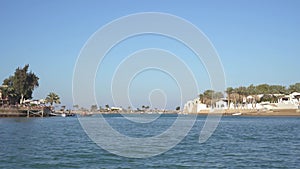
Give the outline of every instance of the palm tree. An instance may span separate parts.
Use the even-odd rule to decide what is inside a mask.
[[[203,94],[199,94],[200,100],[203,103],[207,105],[209,105],[213,106],[217,101],[223,97],[224,97],[223,93],[221,92],[217,92],[213,90],[205,90]]]
[[[50,92],[46,98],[45,101],[46,103],[50,103],[51,107],[53,106],[53,103],[58,104],[62,103],[60,102],[60,98],[56,93],[52,92]]]
[[[244,98],[247,97],[248,93],[247,92],[247,88],[243,86],[241,86],[237,88],[236,87],[235,91],[238,95],[238,103],[244,103]]]
[[[201,103],[204,103],[204,95],[203,94],[199,94],[199,99]]]
[[[231,96],[232,96],[234,102],[234,106],[236,109],[237,105],[239,98],[239,94],[238,94],[234,92]]]
[[[233,95],[234,89],[232,87],[228,87],[226,90],[227,95],[228,99],[227,97],[228,101],[228,108],[230,108],[230,105],[231,101],[230,103],[231,99],[230,101],[231,97],[232,93]]]

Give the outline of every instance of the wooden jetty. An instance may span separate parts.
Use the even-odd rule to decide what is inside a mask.
[[[52,112],[50,107],[44,106],[35,106],[31,107],[29,106],[27,107],[0,107],[0,117],[49,117]]]

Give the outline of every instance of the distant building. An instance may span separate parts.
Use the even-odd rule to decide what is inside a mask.
[[[243,98],[243,102],[239,104],[237,104],[231,101],[229,104],[228,99],[224,98],[222,98],[215,102],[214,107],[212,108],[218,109],[256,109],[258,110],[263,109],[270,110],[291,109],[300,109],[300,94],[299,92],[295,92],[288,95],[278,94],[271,94],[279,99],[273,103],[267,102],[259,102],[258,104],[257,100],[261,100],[261,99],[264,95],[265,94],[261,94],[252,96],[248,96]],[[201,102],[199,98],[197,98],[189,101],[184,105],[184,109],[183,109],[185,113],[199,113],[201,109],[202,110],[207,110],[211,109],[212,107],[202,103]]]
[[[45,104],[45,100],[43,99],[37,100],[33,100],[27,99],[29,100],[26,100],[23,102],[24,104],[37,105],[37,106]]]
[[[122,108],[118,107],[111,107],[110,110],[113,111],[122,111]]]
[[[228,109],[228,100],[224,98],[220,99],[220,100],[216,102],[216,107],[214,108],[219,109]]]
[[[208,106],[206,104],[202,103],[201,102],[199,98],[197,98],[193,100],[187,102],[184,106],[183,112],[188,113],[199,113],[201,109],[202,110],[209,110]]]

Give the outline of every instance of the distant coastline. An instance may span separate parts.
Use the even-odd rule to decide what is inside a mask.
[[[202,93],[196,98],[185,103],[184,107],[178,106],[172,110],[159,109],[148,105],[144,105],[133,109],[130,105],[126,110],[120,105],[109,106],[107,103],[104,107],[92,104],[90,109],[85,108],[80,105],[73,105],[73,111],[72,108],[67,109],[65,105],[61,105],[60,96],[54,92],[50,92],[45,98],[39,99],[33,99],[32,96],[34,89],[39,86],[39,77],[29,70],[29,64],[27,64],[23,67],[19,67],[15,70],[14,74],[5,79],[0,87],[0,117],[37,117],[60,116],[64,117],[77,115],[86,116],[91,116],[95,114],[112,114],[116,113],[139,114],[197,114],[201,115],[216,114],[239,116],[300,116],[300,83],[296,83],[288,86],[263,84],[258,85],[242,86],[234,88],[229,87],[224,91],[207,90]],[[61,108],[58,110],[54,110],[59,104]]]
[[[79,111],[73,110],[69,112],[56,111],[57,114],[69,113],[81,116],[90,116],[100,114],[132,114],[136,115],[151,114],[183,114],[188,115],[188,114],[195,115],[204,115],[202,116],[210,115],[214,115],[233,116],[238,113],[238,116],[300,116],[300,110],[294,109],[271,110],[259,110],[239,109],[229,109],[225,110],[217,110],[213,111],[209,110],[202,110],[199,112],[191,112],[187,114],[181,111],[172,110],[156,111],[146,111],[148,112],[140,111],[135,111],[131,112],[125,111],[113,111],[109,112],[105,111],[98,111],[94,112],[86,111]],[[0,117],[27,117],[27,113],[26,109],[8,108],[0,108]],[[44,117],[49,117],[49,114],[45,114]],[[36,117],[41,117],[39,116],[33,116]]]
[[[102,111],[91,112],[77,111],[73,111],[71,112],[80,115],[86,115],[107,114],[132,114],[136,115],[151,114],[181,114],[190,115],[188,114],[194,115],[203,115],[205,116],[209,114],[212,115],[216,115],[233,116],[233,114],[237,113],[241,113],[240,116],[300,116],[300,110],[292,109],[272,110],[260,110],[240,109],[229,109],[225,110],[216,110],[212,112],[211,110],[202,110],[199,112],[195,112],[185,113],[181,111],[172,110],[156,111],[146,111],[148,112],[140,111],[129,112],[127,111],[114,111],[110,112]]]

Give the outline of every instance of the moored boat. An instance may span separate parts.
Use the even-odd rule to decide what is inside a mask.
[[[243,114],[239,112],[231,114],[234,116],[239,116]]]

